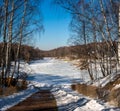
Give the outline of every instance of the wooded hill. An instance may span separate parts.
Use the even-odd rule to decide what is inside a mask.
[[[23,45],[21,46],[20,55],[20,59],[25,61],[28,62],[31,60],[40,59],[42,59],[42,54],[41,56],[42,52],[41,54],[42,51],[40,49],[32,47],[33,46]],[[17,52],[17,48],[18,44],[12,44],[11,53],[11,58],[10,58],[13,62],[15,60],[16,52]],[[3,43],[0,43],[0,63],[2,59],[2,55],[4,55],[2,53]]]
[[[117,54],[117,42],[113,42],[113,46],[111,48],[109,45],[109,48],[105,42],[100,42],[98,43],[90,43],[86,45],[82,44],[84,45],[68,46],[61,47],[47,51],[41,50],[38,48],[34,48],[33,46],[23,45],[21,46],[20,55],[20,59],[25,61],[28,62],[31,60],[40,59],[42,59],[44,57],[68,57],[72,59],[77,58],[88,58],[92,56],[93,58],[97,58],[97,57],[96,53],[94,53],[97,47],[99,50],[98,49],[99,56],[102,56],[103,54],[111,56],[115,55],[112,53],[108,53],[108,50],[113,50],[113,48],[116,52]],[[17,48],[18,44],[12,44],[11,55],[11,60],[14,61],[15,59],[15,53],[17,50]],[[0,43],[0,63],[1,61],[2,57],[1,50],[2,52],[3,43]]]
[[[42,54],[44,57],[67,57],[65,56],[72,58],[84,58],[88,57],[87,58],[91,57],[93,58],[97,58],[98,54],[100,58],[101,57],[104,55],[110,56],[114,56],[114,53],[111,52],[114,52],[110,50],[114,50],[117,54],[117,42],[113,42],[113,46],[109,46],[105,43],[107,42],[100,42],[98,43],[90,43],[86,45],[82,44],[84,45],[68,46],[70,47],[65,46],[67,47],[61,47],[48,51],[43,51]],[[94,52],[97,50],[97,53]]]

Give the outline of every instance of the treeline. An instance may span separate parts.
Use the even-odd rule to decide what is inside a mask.
[[[116,55],[110,51],[108,54],[108,50],[113,49],[114,49],[114,50],[117,54],[118,49],[117,46],[118,48],[118,43],[116,42],[112,42],[113,46],[114,47],[108,47],[105,42],[100,42],[98,43],[91,43],[84,45],[86,44],[81,45],[61,47],[48,51],[42,51],[41,54],[42,56],[47,57],[55,57],[59,58],[64,57],[68,57],[72,59],[83,59],[90,58],[95,59],[102,58],[103,54],[105,56],[111,57],[113,57]],[[100,48],[99,49],[97,54],[95,53],[96,49],[96,46]]]
[[[59,57],[57,58],[61,57],[64,57],[69,56],[71,52],[70,51],[70,47],[60,47],[52,50],[46,51],[45,51],[41,54],[45,57]]]
[[[118,47],[118,43],[116,42],[112,42],[113,46],[109,46],[108,48],[108,44],[107,46],[106,42],[98,42],[96,43],[91,43],[84,45],[86,44],[82,45],[78,45],[71,48],[71,51],[72,55],[76,55],[76,58],[87,59],[91,58],[92,59],[97,59],[95,60],[102,58],[103,58],[103,56],[109,57],[113,57],[117,55],[114,54],[118,52],[118,48],[116,47]],[[109,50],[113,50],[114,48],[115,53],[114,53],[111,51]],[[97,54],[96,51],[96,46],[97,48]]]

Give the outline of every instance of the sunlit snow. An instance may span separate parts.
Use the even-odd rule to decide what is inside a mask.
[[[38,91],[38,89],[34,87],[43,88],[43,89],[45,88],[49,89],[55,97],[57,102],[58,108],[59,111],[104,111],[108,110],[117,111],[117,109],[108,109],[111,107],[106,105],[105,104],[92,99],[84,96],[75,91],[72,90],[70,85],[75,82],[83,82],[83,76],[84,74],[84,79],[89,80],[89,78],[87,72],[88,71],[81,71],[71,64],[71,63],[51,58],[46,58],[43,60],[32,61],[30,64],[31,65],[25,64],[21,64],[21,66],[22,70],[27,72],[28,74],[28,80],[30,84],[29,85],[27,90],[21,92],[7,97],[1,98],[0,99],[0,110],[5,110],[10,107],[14,105],[28,97],[32,94]]]

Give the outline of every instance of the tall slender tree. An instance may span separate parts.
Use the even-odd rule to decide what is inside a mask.
[[[118,55],[119,65],[120,63],[120,4],[119,6],[119,10],[118,15],[119,19],[118,26]]]

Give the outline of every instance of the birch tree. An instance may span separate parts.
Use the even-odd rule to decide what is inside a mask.
[[[120,4],[119,7],[119,11],[118,15],[119,19],[118,26],[118,55],[119,65],[120,63]]]
[[[0,36],[1,34],[0,40],[2,43],[1,56],[1,65],[0,80],[1,86],[10,86],[13,80],[13,78],[15,75],[16,72],[17,74],[17,79],[19,78],[19,74],[20,60],[21,59],[20,54],[21,50],[21,46],[28,37],[32,37],[30,35],[37,31],[41,32],[43,28],[42,21],[42,19],[37,16],[41,15],[42,14],[38,13],[40,9],[39,7],[41,3],[41,0],[34,1],[30,0],[2,0],[0,4],[0,13],[1,11],[0,18],[1,22],[0,23]],[[11,66],[12,56],[12,51],[11,53],[12,45],[13,47],[15,43],[18,47],[16,52],[14,52],[16,56],[14,62],[14,66]],[[18,65],[15,64],[17,63]],[[34,39],[33,37],[32,39]]]
[[[89,60],[88,58],[89,68],[89,74],[91,71],[91,74],[94,75],[98,76],[97,74],[97,70],[98,70],[96,66],[96,62],[99,63],[101,70],[100,70],[103,76],[106,76],[113,73],[113,71],[112,67],[117,67],[116,63],[117,64],[118,63],[117,58],[117,53],[115,48],[114,43],[117,43],[117,29],[118,25],[116,13],[118,13],[117,10],[118,9],[117,4],[119,4],[120,1],[118,0],[101,0],[97,1],[89,0],[74,0],[76,1],[70,0],[65,1],[63,0],[56,0],[58,1],[54,1],[70,13],[72,17],[75,16],[71,19],[74,19],[78,22],[76,22],[70,26],[74,27],[72,31],[73,33],[74,31],[74,35],[72,35],[73,40],[72,43],[76,43],[73,45],[83,44],[82,40],[83,41],[88,41],[83,43],[87,45],[89,49],[89,43],[94,43],[94,49],[90,50],[86,50],[88,51]],[[84,13],[82,13],[82,11],[81,7],[83,7],[83,1],[86,7],[84,9]],[[85,37],[83,40],[83,34],[88,34],[84,36]],[[84,32],[86,33],[84,33],[80,30],[85,29]],[[90,65],[94,63],[94,67]],[[113,64],[112,60],[113,61],[114,59],[115,63]],[[83,23],[82,21],[81,23],[81,19],[85,22]],[[96,59],[92,58],[95,57]],[[95,71],[96,69],[96,73]]]
[[[3,85],[5,83],[4,78],[4,76],[6,76],[4,72],[4,71],[6,67],[5,68],[6,63],[5,65],[6,60],[5,62],[6,52],[6,44],[7,40],[6,42],[7,37],[6,39],[7,35],[7,28],[8,14],[8,0],[5,0],[4,3],[4,20],[3,33],[3,42],[2,55],[2,63],[1,61],[2,72],[1,73],[2,75],[1,80]]]

